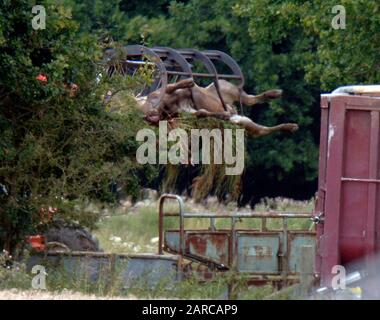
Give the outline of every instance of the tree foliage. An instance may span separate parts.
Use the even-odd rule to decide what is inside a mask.
[[[0,124],[0,246],[12,249],[19,240],[38,229],[43,221],[40,209],[50,206],[58,208],[58,217],[77,220],[83,225],[92,226],[97,218],[97,214],[84,212],[78,204],[91,199],[112,202],[115,198],[112,186],[117,185],[124,188],[126,193],[136,196],[142,184],[156,175],[153,167],[136,165],[135,154],[138,145],[134,138],[143,121],[142,116],[135,111],[121,114],[107,112],[101,96],[108,90],[123,86],[133,86],[131,79],[118,79],[110,80],[106,77],[99,78],[102,49],[97,43],[97,38],[91,34],[79,31],[79,24],[72,19],[70,8],[51,0],[42,2],[48,13],[45,30],[35,30],[31,27],[32,15],[32,1],[2,1],[0,19]],[[79,87],[75,93],[71,88],[74,82]],[[135,109],[131,103],[131,110]]]

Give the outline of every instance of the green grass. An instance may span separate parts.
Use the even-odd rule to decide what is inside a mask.
[[[11,289],[11,288],[28,289],[30,288],[31,282],[32,277],[26,271],[26,265],[24,261],[18,262],[14,262],[11,268],[12,257],[5,251],[0,252],[0,290]]]
[[[126,289],[120,274],[117,270],[112,278],[108,278],[103,276],[95,282],[91,282],[84,272],[74,275],[62,269],[53,269],[47,279],[47,286],[50,291],[61,292],[63,289],[86,294],[94,294],[100,296],[133,296],[137,298],[152,299],[224,299],[230,298],[228,291],[229,284],[233,284],[235,289],[235,298],[246,300],[254,300],[264,299],[275,291],[271,285],[257,287],[247,286],[244,276],[232,272],[216,273],[211,281],[204,282],[200,282],[196,275],[190,275],[185,279],[176,283],[172,283],[171,279],[161,278],[159,282],[155,285],[149,285],[143,277],[137,279]]]
[[[152,253],[157,251],[157,243],[150,241],[158,236],[158,218],[157,209],[154,207],[146,207],[140,209],[135,213],[120,215],[114,215],[102,218],[98,224],[98,229],[94,231],[95,236],[99,239],[100,245],[105,252],[120,253],[130,253],[143,252]],[[172,228],[176,227],[176,221],[172,220],[165,220],[165,228]],[[115,241],[115,237],[120,239],[120,241]]]
[[[100,241],[100,245],[105,252],[120,253],[136,253],[141,252],[152,253],[157,252],[158,222],[158,207],[155,202],[151,205],[144,207],[122,214],[118,211],[110,211],[111,215],[104,217],[99,221],[97,230],[94,233]],[[265,199],[255,207],[255,211],[274,211],[306,213],[311,213],[314,206],[314,200],[306,201],[297,201],[289,199],[279,198],[274,199]],[[235,212],[237,208],[230,205],[221,207],[216,204],[209,208],[205,208],[195,205],[194,209],[190,204],[186,204],[185,209],[186,212],[194,212],[194,210],[200,210],[206,212]],[[208,229],[210,225],[210,219],[191,218],[185,220],[185,229]],[[236,228],[253,230],[261,228],[261,219],[255,218],[245,218],[239,220],[236,225]],[[288,225],[289,229],[311,229],[312,223],[307,219],[288,219]],[[179,221],[178,217],[166,217],[164,220],[164,229],[179,229]],[[282,229],[282,219],[275,218],[267,219],[267,228],[271,230],[278,229]],[[220,218],[215,220],[215,225],[217,229],[229,229],[231,224],[231,219]],[[178,211],[177,205],[173,203],[169,203],[164,209],[168,212],[174,212]],[[241,209],[242,212],[247,212],[249,209]]]
[[[26,272],[24,265],[18,265],[11,269],[4,268],[0,265],[0,290],[10,289],[14,288],[21,289],[30,289],[31,287],[32,276]]]

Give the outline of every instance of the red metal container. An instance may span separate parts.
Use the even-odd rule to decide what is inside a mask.
[[[316,207],[316,215],[322,218],[317,228],[317,244],[316,271],[321,277],[321,284],[327,286],[331,285],[333,265],[344,265],[361,258],[370,256],[380,249],[380,133],[380,97],[375,97],[379,92],[379,86],[370,86],[366,87],[348,87],[337,90],[332,94],[321,96],[321,129],[319,171],[318,199]]]

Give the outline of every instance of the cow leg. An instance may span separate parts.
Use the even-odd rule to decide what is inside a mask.
[[[194,82],[192,78],[188,78],[188,79],[181,80],[176,83],[168,84],[165,91],[167,93],[165,94],[170,94],[179,89],[190,88],[194,86]]]
[[[224,120],[229,120],[231,117],[231,113],[227,112],[211,112],[204,109],[200,109],[194,113],[198,118],[203,118],[210,117],[219,119]]]
[[[250,95],[243,91],[241,95],[241,101],[244,105],[248,106],[252,106],[256,104],[261,103],[281,97],[282,93],[282,90],[270,90],[262,93],[258,95]]]
[[[297,130],[298,130],[298,125],[293,123],[289,123],[281,124],[276,126],[270,127],[260,125],[252,121],[250,118],[242,116],[236,115],[232,115],[229,120],[233,123],[237,124],[242,126],[247,130],[248,134],[253,136],[254,137],[258,137],[267,135],[274,132],[280,131],[284,131],[293,132]]]
[[[242,126],[247,131],[249,135],[256,137],[264,136],[274,132],[280,131],[284,131],[293,132],[298,130],[298,125],[293,123],[289,123],[281,124],[276,126],[270,127],[260,125],[254,122],[250,118],[243,116],[236,115],[232,115],[227,112],[210,112],[204,109],[196,111],[195,115],[200,118],[211,117],[223,120],[228,120],[235,124]]]
[[[270,100],[278,98],[282,96],[282,90],[272,90],[266,91],[258,95],[252,95],[248,94],[244,91],[241,91],[238,86],[232,83],[225,80],[219,80],[218,82],[221,93],[226,104],[231,105],[237,102],[240,102],[245,105],[250,106]],[[217,93],[215,85],[211,83],[207,88],[203,89],[217,98]]]

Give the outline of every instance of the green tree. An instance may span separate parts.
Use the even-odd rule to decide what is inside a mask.
[[[380,82],[380,55],[378,51],[380,40],[378,33],[380,29],[379,8],[379,1],[358,1],[350,0],[340,1],[338,5],[343,5],[346,12],[346,29],[334,29],[331,24],[335,14],[331,11],[338,2],[331,0],[304,1],[299,0],[275,1],[271,0],[253,0],[249,1],[238,1],[233,8],[238,16],[248,20],[248,33],[253,42],[254,68],[257,87],[264,85],[278,86],[285,90],[284,99],[259,117],[260,122],[268,123],[275,119],[282,120],[284,116],[299,123],[301,127],[300,132],[291,137],[279,136],[273,138],[269,137],[253,142],[255,150],[267,150],[256,157],[252,154],[253,164],[253,177],[257,175],[257,169],[264,168],[265,175],[278,177],[284,186],[299,193],[305,188],[304,180],[315,180],[317,173],[317,149],[319,129],[319,97],[322,92],[329,92],[339,86],[351,84],[371,84]]]
[[[81,1],[75,0],[64,0],[62,3],[72,14],[73,19],[78,22],[79,31],[86,33],[92,33],[103,40],[111,37],[112,39],[117,40],[123,39],[124,35],[127,31],[126,27],[128,18],[125,12],[120,10],[120,0],[111,0],[107,1],[95,0],[85,0]]]
[[[304,30],[304,36],[310,38],[316,39],[316,49],[315,60],[305,65],[306,75],[306,80],[311,83],[320,82],[322,91],[330,91],[339,86],[350,84],[376,84],[380,82],[380,55],[379,51],[380,41],[380,4],[378,1],[350,0],[342,0],[338,4],[344,6],[346,15],[346,29],[337,29],[331,28],[331,21],[335,15],[331,10],[337,3],[331,0],[325,1],[319,0],[313,2],[313,6],[309,7],[307,11],[301,20]]]

